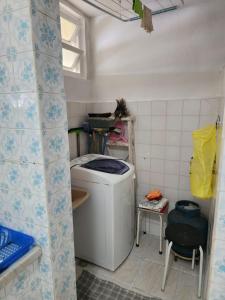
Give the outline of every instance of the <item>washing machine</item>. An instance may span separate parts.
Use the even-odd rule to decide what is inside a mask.
[[[129,254],[133,247],[135,234],[134,230],[135,222],[135,198],[134,187],[135,173],[133,165],[112,157],[94,154],[88,154],[71,161],[71,177],[72,187],[82,188],[90,193],[90,197],[84,204],[74,211],[74,229],[75,251],[76,257],[80,258],[112,271],[116,270]]]

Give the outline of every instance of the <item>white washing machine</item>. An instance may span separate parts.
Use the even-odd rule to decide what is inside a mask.
[[[107,158],[117,160],[114,158],[102,155],[90,154],[74,159],[71,163],[71,175],[72,187],[80,187],[88,191],[91,196],[81,207],[74,211],[74,223],[75,249],[76,257],[83,259],[112,271],[116,270],[120,264],[124,261],[131,251],[134,241],[135,212],[134,179],[135,179],[134,166],[126,162],[122,162],[129,168],[123,175],[111,174],[82,167],[81,165],[99,158]]]

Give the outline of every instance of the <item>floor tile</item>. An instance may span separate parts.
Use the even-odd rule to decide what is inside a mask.
[[[131,253],[121,266],[114,272],[109,271],[89,263],[83,261],[77,260],[77,279],[84,269],[96,275],[97,277],[114,282],[125,288],[147,296],[158,297],[164,300],[197,300],[198,274],[198,265],[193,272],[191,269],[191,262],[187,262],[179,259],[175,263],[173,255],[170,257],[170,265],[165,290],[164,292],[161,291],[161,287],[164,269],[164,265],[165,255],[159,255],[159,239],[158,237],[146,234],[147,235],[141,235],[140,244],[138,248],[135,244]],[[165,243],[163,240],[164,246],[164,252],[165,250]]]
[[[147,235],[141,235],[139,246],[138,248],[135,243],[132,253],[130,254],[133,255],[143,259],[148,259],[151,261],[159,263],[163,265],[164,264],[165,256],[164,257],[165,251],[165,243],[163,240],[163,254],[161,255],[159,255],[159,238],[155,236],[146,234]]]
[[[142,260],[139,258],[133,257],[131,256],[127,258],[127,260],[113,273],[112,274],[112,278],[118,282],[124,282],[127,284],[132,284],[136,277],[139,272],[141,265]]]
[[[198,278],[197,276],[193,276],[189,274],[181,272],[180,271],[179,277],[177,282],[177,286],[176,295],[175,299],[180,300],[193,300],[197,299],[198,285]]]
[[[136,279],[133,286],[138,290],[143,291],[147,294],[153,296],[170,299],[174,299],[178,277],[178,273],[180,272],[172,269],[170,270],[167,282],[166,291],[164,292],[161,291],[161,287],[164,269],[164,267],[160,264],[146,261],[142,263],[142,267],[139,273],[139,277],[137,278]]]

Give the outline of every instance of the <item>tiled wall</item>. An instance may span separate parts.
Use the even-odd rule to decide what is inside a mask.
[[[211,239],[210,244],[210,256],[208,286],[208,290],[207,299],[213,300],[217,300],[224,299],[225,289],[225,284],[224,286],[225,278],[225,183],[224,185],[225,179],[225,133],[224,129],[225,121],[223,118],[223,126],[221,142],[220,159],[220,163],[218,175],[218,185],[215,204],[215,209],[213,209],[214,215],[213,230]]]
[[[139,201],[149,189],[157,187],[161,189],[165,195],[170,201],[170,207],[173,208],[176,201],[182,199],[193,199],[190,193],[189,180],[189,165],[193,150],[192,145],[192,131],[198,128],[206,125],[210,123],[215,123],[218,114],[220,110],[220,99],[210,99],[206,100],[165,101],[146,103],[139,103],[136,105],[137,117],[136,130],[135,134],[136,144],[137,170],[138,186],[137,192]],[[203,212],[207,214],[208,205],[208,201],[200,201]]]
[[[38,300],[47,299],[46,297],[42,299],[42,282],[40,278],[39,266],[38,261],[35,262],[25,267],[20,269],[17,274],[19,274],[15,278],[5,285],[3,289],[0,290],[0,299],[3,300],[10,300],[14,299],[23,300]]]
[[[181,199],[193,199],[189,186],[189,165],[192,154],[192,131],[208,124],[216,122],[217,116],[223,110],[221,98],[213,99],[196,99],[159,101],[147,101],[127,102],[131,113],[136,116],[135,131],[136,163],[138,188],[137,186],[137,198],[139,202],[149,190],[153,188],[159,188],[170,201],[170,209],[174,208],[175,202]],[[103,103],[82,103],[77,104],[81,113],[72,119],[79,122],[84,118],[86,112],[114,112],[115,108],[115,102],[107,102]],[[148,218],[147,230],[155,234],[158,234],[158,222],[152,218],[150,223]],[[209,201],[199,201],[195,199],[201,206],[203,213],[207,215],[209,207]],[[76,107],[76,103],[74,103],[74,110]]]
[[[38,243],[42,248],[43,254],[35,276],[39,278],[39,287],[37,292],[36,286],[28,284],[23,274],[14,281],[15,286],[11,285],[4,299],[15,299],[11,294],[11,289],[15,291],[16,299],[41,299],[36,295],[42,291],[42,299],[48,300],[75,299],[75,275],[72,212],[70,186],[69,151],[67,133],[67,121],[61,61],[61,45],[58,0],[47,1],[41,0],[32,1],[28,0],[0,0],[0,7],[0,145],[0,161],[1,165],[0,174],[0,223],[33,235]]]

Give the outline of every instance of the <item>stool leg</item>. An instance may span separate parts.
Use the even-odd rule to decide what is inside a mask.
[[[173,244],[172,240],[170,243],[167,241],[166,242],[166,247],[165,262],[165,266],[163,278],[162,287],[162,291],[166,290],[165,289],[166,280],[167,276],[169,261],[171,248]]]
[[[162,215],[159,215],[160,221],[160,241],[159,254],[162,254],[162,249],[163,235],[163,220]]]
[[[198,293],[198,297],[201,298],[202,283],[202,279],[203,265],[204,256],[203,255],[203,250],[201,246],[199,247],[200,255],[200,259],[199,274],[199,280]]]
[[[194,248],[192,258],[192,270],[194,270],[195,266],[195,259],[196,251]]]
[[[147,227],[147,217],[145,213],[144,215],[144,229],[143,234],[147,234],[146,233],[147,228],[146,230]],[[143,221],[142,222],[143,224]]]
[[[140,209],[138,209],[137,224],[137,235],[136,246],[139,247],[139,239],[140,225],[140,217],[141,213]]]

